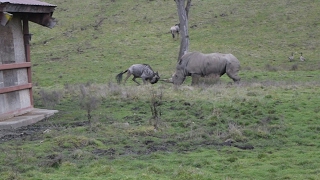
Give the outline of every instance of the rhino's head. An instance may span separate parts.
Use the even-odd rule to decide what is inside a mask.
[[[184,81],[186,77],[186,76],[182,74],[184,73],[179,73],[179,71],[177,71],[177,72],[173,74],[171,79],[173,84],[176,85],[181,85]]]

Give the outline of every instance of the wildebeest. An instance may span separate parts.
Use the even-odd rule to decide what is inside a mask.
[[[177,36],[179,36],[180,24],[175,24],[175,26],[173,26],[170,28],[170,32],[171,32],[173,38],[175,38],[175,34],[177,34]]]
[[[189,52],[181,57],[176,67],[176,71],[169,82],[171,82],[176,85],[181,85],[184,81],[187,75],[192,77],[192,85],[197,84],[200,77],[217,76],[219,77],[226,73],[234,82],[239,82],[241,78],[237,75],[240,69],[240,63],[238,59],[234,55],[230,54],[213,53],[209,54],[205,54],[198,52]]]
[[[134,64],[131,66],[126,70],[118,74],[116,77],[118,84],[120,84],[122,79],[122,75],[127,72],[127,76],[125,79],[124,84],[130,76],[133,75],[133,79],[131,79],[139,85],[141,84],[134,79],[138,78],[142,78],[144,84],[146,84],[148,80],[151,84],[155,84],[160,79],[160,75],[159,77],[158,72],[154,72],[150,65],[146,64]]]

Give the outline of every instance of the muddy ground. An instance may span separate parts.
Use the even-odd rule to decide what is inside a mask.
[[[56,125],[51,124],[47,121],[42,121],[44,122],[39,122],[35,124],[15,129],[0,130],[0,144],[5,142],[19,140],[26,140],[30,141],[39,140],[43,137],[42,134],[49,130],[56,129],[62,129],[72,127],[85,126],[89,124],[86,122],[77,122],[70,124],[60,125],[62,124]],[[147,141],[142,143],[147,148],[142,152],[137,152],[129,146],[124,147],[126,154],[149,154],[153,152],[160,151],[168,151],[176,146],[176,143],[166,142],[160,145],[153,144],[153,141]],[[247,144],[241,144],[237,143],[232,140],[228,139],[228,140],[222,143],[218,143],[213,141],[200,142],[202,143],[200,144],[195,143],[193,148],[186,150],[191,151],[198,146],[233,146],[245,150],[250,150],[254,149],[254,146]],[[105,150],[96,149],[93,153],[97,155],[111,155],[115,153],[113,149]]]
[[[40,134],[42,134],[49,130],[56,129],[63,129],[68,127],[72,127],[83,126],[89,124],[86,122],[78,122],[70,124],[54,124],[49,121],[49,120],[45,120],[34,124],[22,127],[15,129],[0,129],[0,143],[1,143],[13,140],[35,140],[41,138]]]

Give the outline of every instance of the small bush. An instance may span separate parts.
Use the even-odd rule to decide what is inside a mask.
[[[54,153],[54,154],[49,155],[45,157],[45,159],[41,164],[40,162],[40,166],[49,167],[56,168],[60,167],[60,166],[62,162],[62,158],[63,159],[61,154]]]
[[[115,96],[120,95],[122,90],[121,89],[121,88],[118,84],[109,82],[108,85],[108,91],[110,94]]]
[[[61,91],[54,90],[52,91],[42,90],[41,89],[39,93],[41,98],[42,104],[45,108],[54,108],[58,103],[59,105],[61,98],[62,100],[63,94],[63,92]]]
[[[6,171],[8,172],[4,172],[0,173],[1,178],[3,178],[5,180],[21,180],[23,179],[20,174],[20,173],[12,171]]]
[[[231,157],[226,160],[232,163],[238,160],[238,158],[236,157]]]
[[[96,109],[97,109],[100,104],[101,99],[95,95],[95,94],[91,92],[90,85],[88,82],[86,86],[82,85],[80,87],[81,92],[80,99],[80,107],[87,112],[87,118],[89,122],[90,128],[92,124],[91,125],[92,111]]]
[[[274,72],[278,71],[278,69],[276,67],[272,66],[269,64],[268,63],[265,67],[265,68],[267,71]]]
[[[65,148],[71,148],[71,149],[83,147],[91,145],[98,145],[95,143],[97,142],[93,140],[83,136],[67,135],[65,136],[60,136],[54,139],[55,143],[60,147]]]
[[[164,170],[156,166],[152,165],[147,168],[148,172],[156,174],[161,174],[165,171]]]
[[[228,126],[229,126],[228,129],[228,138],[231,138],[235,140],[236,141],[243,141],[245,138],[245,136],[243,135],[241,127],[236,124],[232,123],[229,123]]]
[[[292,71],[294,71],[298,70],[298,66],[299,65],[295,64],[293,65],[292,66],[290,70]]]
[[[267,155],[264,153],[259,153],[257,157],[259,159],[267,158]]]
[[[247,96],[256,96],[259,95],[255,92],[249,92],[248,91]]]
[[[180,180],[184,179],[182,180],[190,180],[201,179],[205,179],[205,178],[199,168],[183,168],[183,167],[179,169],[178,170],[175,174],[174,179]]]
[[[152,116],[150,120],[150,123],[153,124],[154,128],[157,130],[158,130],[161,124],[161,118],[160,120],[161,112],[160,106],[162,103],[163,93],[160,89],[160,92],[157,92],[152,90],[151,93],[150,105],[150,109],[152,114]]]

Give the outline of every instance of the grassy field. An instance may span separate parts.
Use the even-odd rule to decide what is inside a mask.
[[[58,5],[54,14],[59,23],[52,29],[47,29],[31,23],[31,31],[33,35],[31,48],[35,106],[39,108],[58,109],[59,113],[54,116],[27,128],[18,129],[0,142],[0,176],[4,179],[140,179],[175,179],[179,180],[210,179],[319,179],[320,171],[319,155],[320,109],[320,58],[318,50],[319,44],[319,24],[320,0],[267,1],[247,0],[236,1],[232,0],[216,1],[193,0],[189,15],[190,51],[233,53],[240,60],[242,68],[240,72],[241,82],[237,85],[230,84],[231,80],[225,75],[216,83],[205,83],[195,87],[190,86],[190,78],[179,88],[159,81],[156,85],[137,86],[130,79],[125,86],[116,84],[114,77],[134,63],[147,63],[160,73],[161,78],[168,78],[174,71],[180,44],[179,40],[173,40],[168,29],[178,21],[175,1],[143,0],[128,1],[124,0],[106,1],[47,0],[46,2]],[[295,59],[292,63],[287,59],[293,51]],[[300,52],[304,53],[305,62],[299,61]]]

